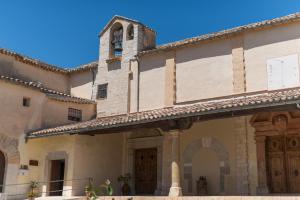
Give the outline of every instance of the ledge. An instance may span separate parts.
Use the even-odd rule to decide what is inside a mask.
[[[120,56],[116,57],[110,58],[106,60],[106,63],[110,64],[111,63],[118,62],[119,60],[119,62],[123,59],[121,58],[123,57]]]

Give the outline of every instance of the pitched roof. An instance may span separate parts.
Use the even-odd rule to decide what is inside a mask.
[[[266,91],[258,93],[244,94],[224,97],[221,99],[208,100],[201,102],[188,105],[177,106],[139,112],[120,115],[110,116],[97,118],[89,121],[60,126],[41,130],[32,131],[27,134],[27,138],[34,138],[52,136],[66,134],[70,134],[83,133],[93,131],[108,130],[114,128],[119,128],[137,125],[138,124],[144,124],[173,119],[177,119],[195,116],[206,116],[218,113],[226,113],[243,110],[250,110],[256,108],[264,108],[300,103],[300,88],[295,88],[293,89],[289,89],[273,91]]]
[[[7,49],[1,48],[0,49],[0,54],[11,56],[15,59],[20,62],[38,67],[42,69],[54,72],[65,74],[69,74],[75,72],[79,72],[95,68],[99,67],[97,61],[92,62],[84,65],[79,66],[75,68],[65,68],[49,64],[39,60],[35,59],[29,57],[12,51]]]
[[[143,55],[151,53],[163,51],[170,50],[185,46],[197,44],[204,41],[208,41],[213,40],[229,37],[250,31],[258,30],[264,28],[280,25],[289,23],[291,22],[300,21],[300,13],[295,13],[289,15],[259,22],[246,25],[240,26],[234,28],[221,31],[213,33],[202,35],[170,43],[159,46],[153,49],[143,51],[139,53],[139,55]]]
[[[38,90],[41,92],[46,94],[49,98],[61,101],[77,103],[84,104],[94,104],[97,103],[91,100],[73,96],[71,95],[60,92],[50,89],[43,87],[40,83],[24,81],[19,79],[5,76],[0,75],[0,80],[3,81],[18,85],[19,85],[33,89]]]
[[[141,26],[145,27],[150,30],[154,32],[155,32],[154,30],[140,22],[136,20],[121,16],[117,15],[115,15],[104,27],[100,32],[99,34],[99,38],[113,23],[117,20],[124,20],[132,23],[141,25]]]
[[[96,69],[98,66],[98,61],[92,61],[94,62],[90,62],[90,63],[78,66],[77,67],[68,69],[68,72],[71,73],[80,72],[92,69]]]

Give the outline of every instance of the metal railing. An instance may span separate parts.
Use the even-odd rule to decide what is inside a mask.
[[[35,193],[38,197],[53,196],[69,196],[73,195],[74,191],[78,191],[78,193],[83,195],[84,193],[85,186],[87,186],[92,180],[92,178],[88,177],[90,178],[84,178],[65,180],[43,181],[37,182],[39,181],[35,182],[38,183],[38,187],[35,191]],[[27,199],[27,196],[30,191],[30,187],[31,183],[20,183],[18,184],[14,184],[0,185],[0,189],[2,187],[3,192],[1,193],[0,191],[0,200],[20,200]],[[55,190],[50,190],[51,186],[53,186],[53,184],[62,184],[58,186],[63,189]]]

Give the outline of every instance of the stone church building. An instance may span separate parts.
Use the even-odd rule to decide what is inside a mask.
[[[114,189],[114,195],[121,195],[121,187],[117,177],[130,173],[131,195],[148,196],[249,195],[272,195],[300,193],[300,83],[299,66],[300,44],[300,14],[295,14],[251,24],[158,46],[156,44],[156,32],[140,22],[119,16],[113,17],[100,33],[99,60],[76,68],[65,69],[42,62],[5,49],[0,49],[0,192],[15,200],[27,192],[29,181],[40,181],[41,196],[83,196],[88,177],[92,178],[95,185],[99,185],[109,179]]]

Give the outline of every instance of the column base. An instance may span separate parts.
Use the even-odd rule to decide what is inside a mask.
[[[256,193],[259,195],[265,195],[269,194],[269,190],[267,186],[261,187],[263,186],[258,186],[256,189]]]
[[[171,187],[169,192],[169,196],[173,197],[182,196],[182,188],[180,187]]]

